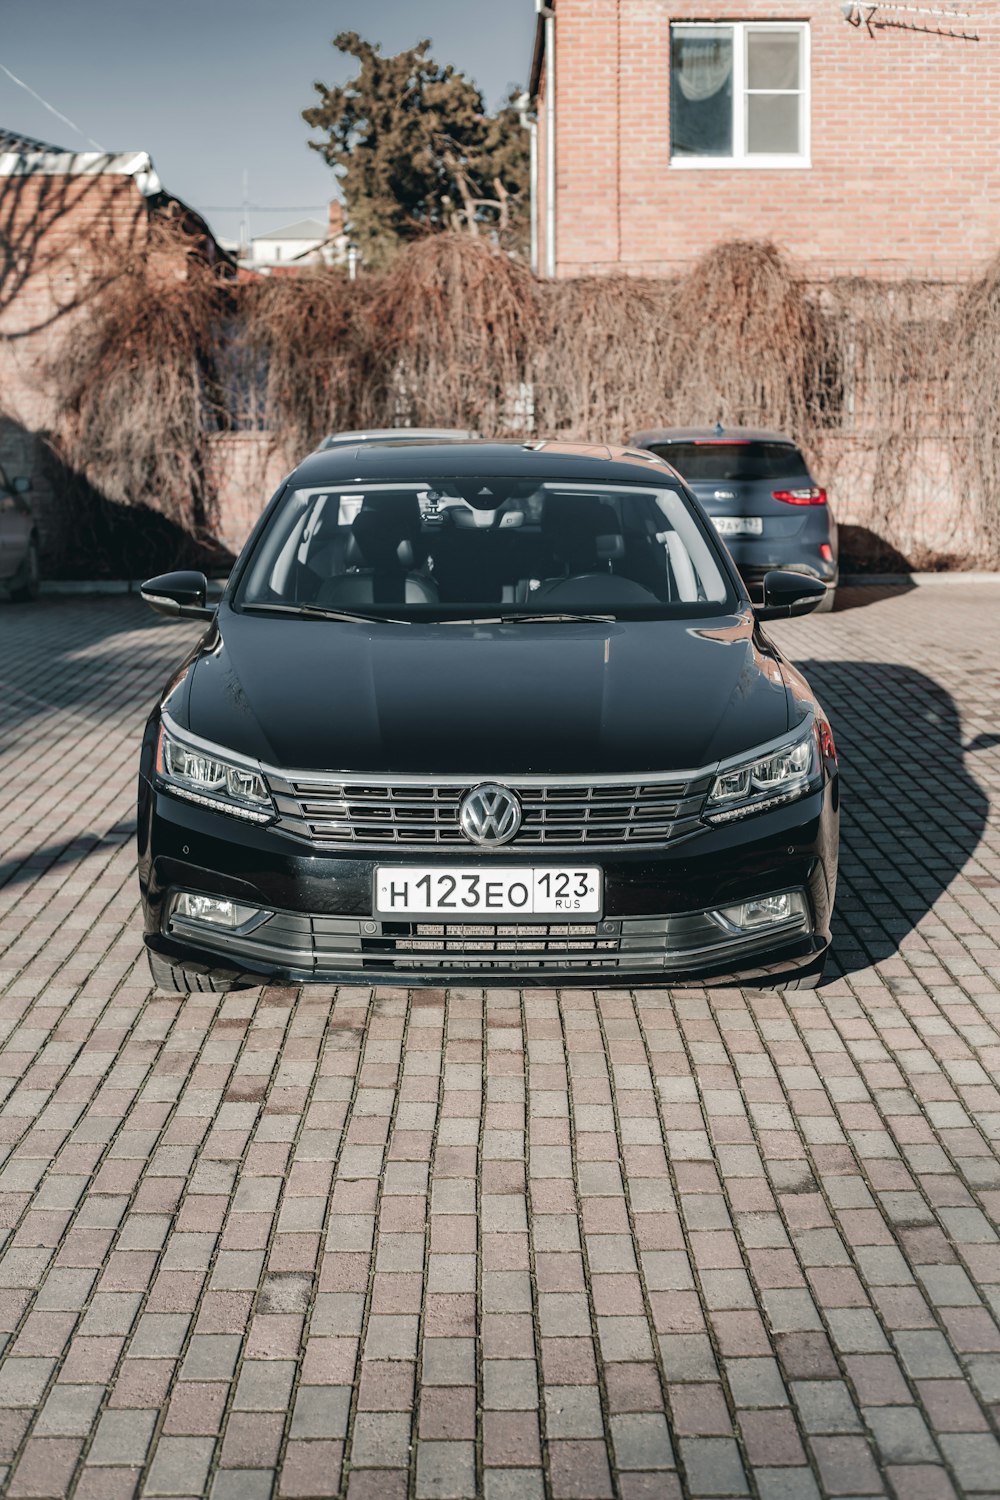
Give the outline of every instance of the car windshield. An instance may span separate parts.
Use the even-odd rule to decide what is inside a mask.
[[[668,462],[689,482],[770,480],[807,474],[806,464],[799,450],[791,443],[752,441],[701,440],[650,445],[650,450]]]
[[[290,489],[280,500],[257,544],[235,595],[236,607],[312,613],[340,611],[408,619],[515,618],[531,615],[708,616],[736,607],[737,597],[717,550],[679,489],[512,479],[488,476],[405,483],[378,483]]]

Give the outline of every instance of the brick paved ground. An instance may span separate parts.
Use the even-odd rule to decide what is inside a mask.
[[[889,1495],[905,1500],[1000,1496],[1000,1090],[1000,823],[987,800],[1000,786],[1000,588],[968,585],[845,594],[853,609],[775,629],[827,701],[842,749],[846,800],[837,977],[817,993],[421,991],[312,988],[181,998],[154,996],[140,952],[131,833],[135,748],[147,701],[192,631],[157,621],[131,600],[64,601],[3,608],[0,917],[0,1460],[10,1497],[302,1497],[581,1500],[755,1495],[767,1500]]]

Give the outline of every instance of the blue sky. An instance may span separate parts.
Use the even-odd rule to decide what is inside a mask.
[[[454,64],[475,79],[491,107],[497,105],[510,83],[526,83],[534,28],[534,0],[283,0],[43,0],[3,0],[0,62],[108,150],[149,150],[166,188],[205,213],[216,232],[234,238],[238,231],[244,172],[248,172],[253,234],[319,212],[332,194],[332,172],[306,144],[308,132],[299,112],[314,101],[313,80],[331,84],[348,78],[353,66],[329,45],[339,30],[354,30],[394,52],[430,36],[436,59]],[[69,147],[89,149],[85,141],[0,72],[0,125]]]

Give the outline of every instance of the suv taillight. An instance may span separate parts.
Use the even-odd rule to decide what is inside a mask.
[[[773,491],[772,496],[775,500],[785,503],[802,506],[809,505],[825,505],[827,501],[827,494],[825,488],[811,487],[799,489]]]

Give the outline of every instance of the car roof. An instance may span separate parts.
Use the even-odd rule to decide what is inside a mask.
[[[549,441],[481,441],[407,445],[396,442],[339,445],[310,454],[288,477],[288,484],[302,486],[398,479],[404,481],[432,475],[436,478],[498,476],[589,482],[679,484],[679,480],[672,468],[657,456],[641,450],[598,444],[579,444]]]
[[[765,442],[782,444],[797,447],[795,439],[780,431],[745,427],[682,427],[649,429],[635,435],[631,440],[632,444],[639,447],[647,447],[650,443],[663,444],[682,442]]]
[[[416,442],[423,443],[436,440],[447,441],[465,441],[478,439],[482,436],[477,431],[442,428],[392,428],[372,430],[338,432],[328,435],[319,445],[320,450],[336,446],[368,443],[393,442],[397,443]]]

